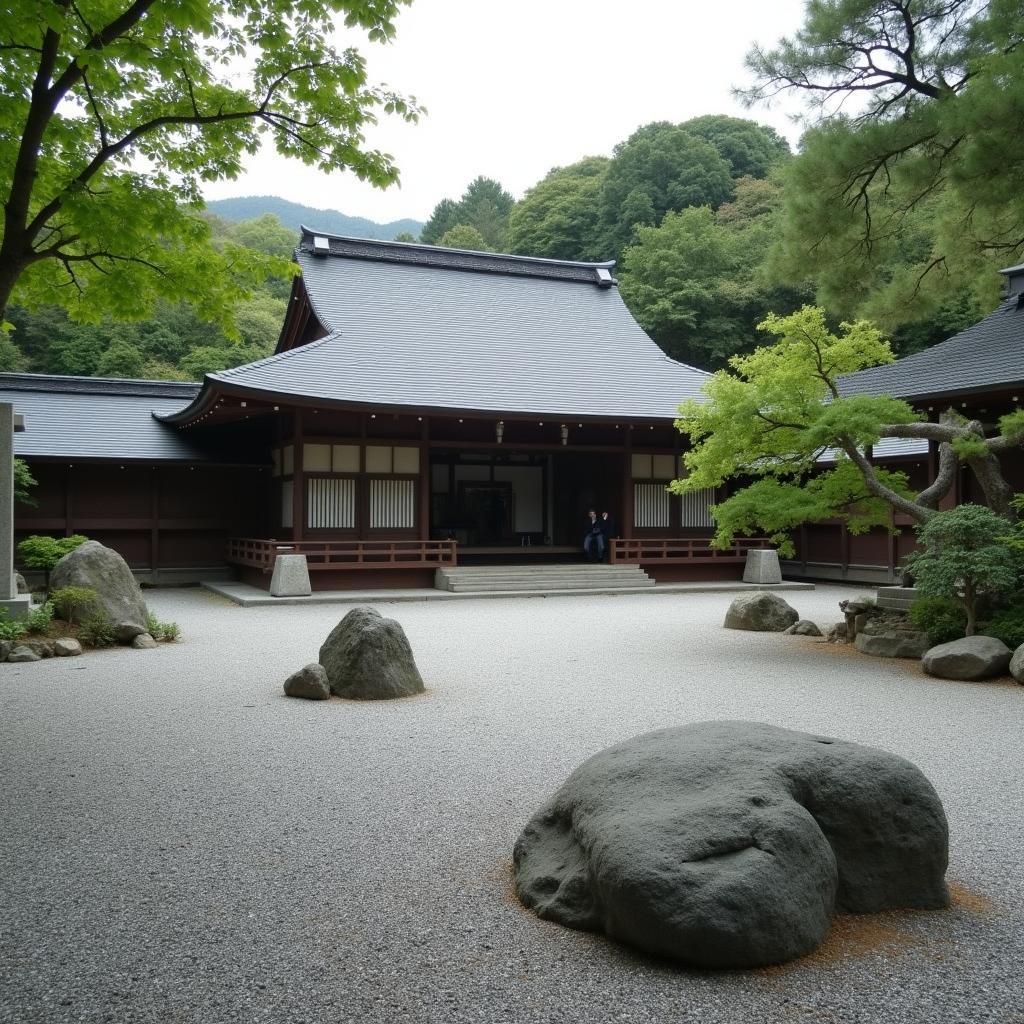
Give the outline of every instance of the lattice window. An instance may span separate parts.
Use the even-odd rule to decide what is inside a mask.
[[[669,495],[664,484],[635,483],[634,488],[634,525],[639,528],[666,527],[670,526],[670,514]]]
[[[412,480],[400,479],[374,479],[369,481],[369,525],[371,529],[410,529],[415,527],[416,482]]]
[[[715,488],[707,488],[681,495],[681,526],[690,528],[703,527],[714,527],[715,523],[710,510],[710,505],[715,504]]]
[[[311,478],[306,481],[306,504],[307,526],[312,529],[350,529],[355,527],[356,505],[356,488],[355,481],[351,479],[327,478]]]

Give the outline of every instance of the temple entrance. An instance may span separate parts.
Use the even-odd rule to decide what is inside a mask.
[[[604,453],[559,452],[549,453],[438,450],[431,454],[430,539],[438,540],[455,539],[462,550],[486,549],[486,553],[511,555],[517,551],[524,556],[538,557],[545,553],[571,555],[581,551],[586,510],[608,511],[618,523],[621,519],[623,461],[621,456]]]

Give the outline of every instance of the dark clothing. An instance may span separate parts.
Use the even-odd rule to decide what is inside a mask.
[[[588,514],[585,521],[583,545],[586,556],[593,561],[603,561],[607,543],[602,520],[598,517],[592,520]]]
[[[607,541],[619,536],[616,522],[613,516],[609,515],[607,518],[601,520],[602,531]]]

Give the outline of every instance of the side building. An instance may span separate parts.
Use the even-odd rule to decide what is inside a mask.
[[[315,588],[428,586],[437,566],[478,562],[570,561],[579,557],[587,508],[608,511],[619,524],[613,559],[640,563],[657,579],[737,578],[752,538],[723,553],[709,549],[715,493],[670,497],[664,485],[679,474],[683,439],[672,425],[680,400],[700,395],[706,373],[666,357],[632,318],[619,295],[612,264],[556,261],[336,237],[304,229],[295,257],[300,267],[275,355],[186,384],[0,374],[0,401],[11,401],[27,422],[15,448],[39,480],[34,506],[18,509],[16,533],[88,534],[119,550],[144,580],[179,583],[232,573],[265,587],[277,551],[284,546],[307,554]]]
[[[870,368],[840,379],[841,394],[890,395],[907,401],[927,418],[937,420],[948,408],[983,423],[994,434],[1000,417],[1018,408],[1024,400],[1024,264],[1001,270],[1006,282],[1005,297],[999,306],[979,323],[930,348],[886,365]],[[880,529],[854,537],[838,522],[809,525],[796,532],[797,559],[782,564],[786,576],[879,583],[895,582],[902,559],[914,548],[915,538],[909,516],[894,515],[895,534]],[[871,452],[872,462],[906,472],[911,487],[922,489],[937,475],[938,453],[935,442],[886,439]],[[971,471],[963,467],[944,505],[985,501]],[[1003,474],[1014,491],[1024,491],[1024,453],[1019,447],[999,456]]]

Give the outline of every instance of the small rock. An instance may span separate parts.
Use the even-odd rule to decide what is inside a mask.
[[[29,590],[25,579],[20,572],[15,572],[14,576],[17,594],[25,594],[29,592]]]
[[[785,634],[816,637],[822,637],[821,631],[815,623],[809,620],[801,619],[783,631]]]
[[[152,649],[157,647],[158,645],[154,638],[148,632],[144,632],[135,636],[129,645],[134,649]]]
[[[67,637],[57,639],[53,644],[54,655],[58,657],[70,657],[82,655],[82,648],[80,643],[77,639]]]
[[[826,640],[833,643],[848,642],[847,623],[843,621],[835,624],[827,629],[825,636]]]
[[[859,633],[853,643],[859,652],[878,657],[919,659],[928,650],[930,643],[926,634],[913,631],[890,630],[878,634],[870,633]]]
[[[756,631],[781,632],[799,620],[799,614],[789,604],[776,594],[761,592],[743,594],[733,600],[727,612],[724,623],[725,628]]]
[[[10,641],[0,641],[0,662],[6,661],[14,646]]]
[[[53,643],[50,639],[35,638],[21,640],[22,645],[30,649],[41,658],[49,658],[54,656],[54,648]]]
[[[287,696],[315,700],[327,700],[330,696],[330,691],[327,673],[324,667],[318,663],[310,663],[288,677],[284,684],[284,691]]]
[[[1017,682],[1024,684],[1024,644],[1017,648],[1012,657],[1009,666],[1010,673]]]
[[[131,622],[120,622],[114,628],[114,635],[117,642],[124,645],[130,645],[138,637],[144,634],[148,635],[145,627]]]
[[[922,656],[922,666],[928,674],[941,678],[965,681],[976,681],[995,677],[1004,673],[1009,666],[1012,656],[1010,649],[1001,641],[996,638],[984,636],[969,636],[933,647]]]
[[[11,663],[33,662],[41,660],[41,656],[29,647],[24,645],[21,645],[14,648],[12,652],[8,655],[7,661]]]

